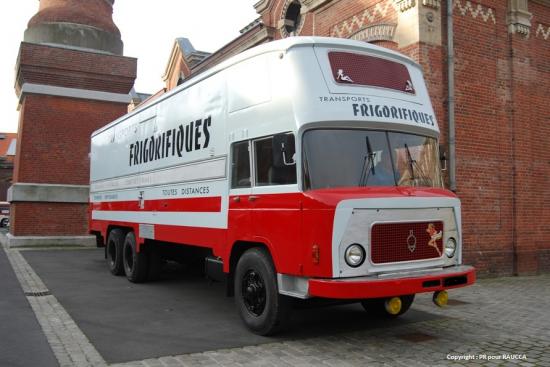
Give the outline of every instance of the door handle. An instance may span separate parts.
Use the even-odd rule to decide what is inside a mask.
[[[240,202],[241,200],[242,199],[238,196],[236,196],[231,199],[235,202]]]
[[[252,195],[248,197],[248,201],[252,202],[257,200],[258,198],[259,200],[259,196],[253,195]]]

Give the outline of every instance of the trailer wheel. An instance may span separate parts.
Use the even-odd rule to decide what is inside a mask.
[[[128,280],[135,283],[140,283],[146,281],[148,274],[148,258],[145,250],[138,253],[136,243],[134,232],[128,232],[125,238],[123,249],[123,260],[125,273]]]
[[[277,281],[273,264],[271,259],[267,252],[258,248],[253,248],[245,252],[240,258],[236,267],[234,287],[235,298],[238,311],[241,318],[245,324],[250,330],[259,335],[271,335],[282,329],[290,314],[291,306],[291,299],[278,293]]]
[[[380,298],[363,300],[361,303],[364,309],[369,313],[389,318],[396,318],[408,311],[414,301],[415,295],[408,295],[400,296],[402,303],[401,310],[396,314],[391,314],[386,311],[385,304],[386,298]]]
[[[105,251],[106,255],[107,264],[110,271],[113,275],[124,275],[123,254],[124,236],[124,232],[120,229],[114,229],[109,232],[108,239]]]

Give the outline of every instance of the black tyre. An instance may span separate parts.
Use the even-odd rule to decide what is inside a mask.
[[[278,289],[276,275],[271,258],[265,250],[258,248],[252,248],[244,253],[240,258],[237,264],[235,274],[235,298],[236,304],[240,317],[248,328],[253,332],[259,335],[270,335],[275,333],[283,328],[290,314],[292,300],[288,297],[279,294]]]
[[[389,318],[394,318],[398,317],[408,311],[414,301],[415,295],[408,295],[400,296],[402,303],[402,307],[399,313],[394,315],[387,312],[385,306],[385,302],[387,298],[380,298],[363,300],[361,303],[364,309],[368,312],[379,316],[383,316]]]
[[[124,233],[121,229],[114,229],[110,231],[107,242],[105,251],[107,263],[109,269],[112,274],[118,276],[124,274],[123,257]]]
[[[128,280],[135,283],[140,283],[146,281],[148,276],[148,257],[146,251],[137,252],[137,248],[135,236],[133,232],[129,232],[125,237],[123,249],[123,257],[124,271]]]
[[[7,218],[3,218],[0,223],[0,227],[7,227],[9,223],[9,219]]]

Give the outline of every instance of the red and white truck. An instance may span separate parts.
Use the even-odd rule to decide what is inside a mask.
[[[270,334],[278,330],[289,315],[292,298],[323,298],[359,301],[366,309],[397,317],[409,308],[416,293],[433,292],[436,304],[445,304],[448,289],[474,284],[476,271],[470,266],[462,265],[461,201],[443,186],[438,140],[439,129],[419,65],[399,53],[357,41],[316,37],[293,37],[252,48],[191,79],[160,98],[124,116],[91,134],[90,230],[106,248],[105,255],[112,274],[125,274],[131,282],[143,282],[157,273],[162,259],[181,250],[181,254],[201,253],[208,276],[225,279],[244,323],[255,333]]]

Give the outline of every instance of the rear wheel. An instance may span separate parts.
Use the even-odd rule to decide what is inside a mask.
[[[124,273],[123,257],[124,233],[121,229],[114,229],[109,232],[108,240],[106,246],[106,258],[108,267],[110,271],[114,275],[123,275]]]
[[[401,300],[401,310],[396,314],[391,314],[386,310],[385,303],[388,298],[380,298],[363,300],[361,303],[364,309],[369,313],[390,318],[394,318],[398,317],[408,311],[414,301],[415,295],[408,295],[400,296]]]
[[[148,259],[146,251],[137,252],[137,248],[135,236],[133,232],[129,232],[125,237],[123,249],[123,255],[124,271],[128,280],[135,283],[140,283],[146,281],[148,276]]]
[[[238,261],[235,274],[235,297],[237,308],[241,318],[247,327],[256,334],[263,335],[271,335],[282,329],[289,316],[291,308],[291,299],[278,293],[276,275],[272,261],[267,252],[258,248],[254,248],[245,252]]]

